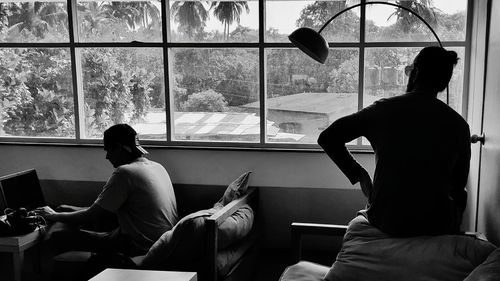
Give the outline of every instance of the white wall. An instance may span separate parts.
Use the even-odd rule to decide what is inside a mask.
[[[264,187],[337,188],[353,188],[348,181],[329,158],[323,152],[292,152],[245,150],[170,149],[160,148],[147,148],[150,153],[149,158],[163,164],[169,172],[174,183],[218,185],[225,185],[245,171],[250,170],[254,171],[251,184]],[[37,145],[12,145],[6,144],[0,146],[0,174],[5,174],[29,168],[36,168],[41,179],[89,181],[106,181],[113,169],[105,157],[102,147],[61,146]],[[356,159],[371,172],[374,165],[373,153],[356,154]]]
[[[345,224],[355,216],[357,210],[362,209],[365,203],[364,198],[358,186],[352,186],[345,177],[325,154],[320,152],[291,152],[248,150],[221,150],[148,148],[150,153],[149,158],[163,164],[169,172],[174,183],[213,185],[226,185],[248,169],[254,171],[250,184],[259,187],[259,212],[262,218],[266,246],[273,248],[287,248],[289,244],[289,226],[292,221],[300,221]],[[88,182],[95,182],[100,185],[107,180],[113,169],[106,159],[102,147],[31,145],[18,145],[2,144],[0,148],[0,175],[36,167],[41,180],[76,181],[87,182],[76,186],[52,186],[54,191],[64,197],[73,196],[85,197],[86,202],[90,197],[83,188],[95,194],[97,189]],[[372,173],[374,166],[374,158],[372,153],[355,154],[356,159]]]

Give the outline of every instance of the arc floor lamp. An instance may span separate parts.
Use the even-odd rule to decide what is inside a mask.
[[[429,23],[414,11],[403,6],[396,4],[387,2],[375,1],[370,2],[362,2],[346,8],[344,10],[340,11],[334,15],[317,31],[307,27],[301,27],[292,32],[288,37],[291,42],[303,52],[315,60],[323,64],[324,64],[328,56],[328,44],[324,37],[320,34],[326,26],[332,22],[335,18],[348,11],[357,7],[366,5],[379,4],[397,7],[410,12],[423,22],[430,30],[441,47],[443,46],[438,36]],[[446,101],[449,102],[449,97],[448,86],[447,89]]]

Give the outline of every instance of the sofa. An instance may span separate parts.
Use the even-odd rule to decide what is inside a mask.
[[[479,233],[466,233],[458,235],[423,236],[403,238],[390,236],[373,227],[363,216],[357,216],[347,225],[312,224],[308,223],[292,223],[291,227],[292,237],[292,246],[295,264],[287,267],[280,277],[279,281],[314,281],[395,280],[464,281],[487,281],[500,280],[500,249],[486,240],[484,236]],[[318,235],[343,236],[343,241],[334,263],[330,266],[307,261],[301,259],[301,240],[304,235]]]
[[[53,280],[75,280],[80,276],[87,278],[98,272],[95,263],[103,263],[101,270],[107,267],[114,267],[157,270],[194,271],[198,272],[198,280],[204,281],[231,280],[251,280],[253,268],[257,259],[259,248],[258,240],[260,236],[259,223],[257,211],[258,197],[258,188],[248,186],[250,171],[243,174],[227,186],[179,185],[174,184],[180,221],[173,228],[162,235],[151,248],[146,255],[132,258],[122,257],[99,257],[88,252],[74,251],[63,253],[53,258],[54,262]],[[93,272],[89,272],[89,264],[94,264],[90,267]]]

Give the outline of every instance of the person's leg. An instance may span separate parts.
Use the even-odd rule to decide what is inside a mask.
[[[96,232],[83,230],[71,225],[60,223],[55,223],[48,228],[48,229],[41,245],[42,253],[41,261],[42,273],[50,281],[54,274],[57,274],[54,261],[54,257],[62,253],[70,251],[83,251],[90,252],[115,251],[118,245],[114,237],[118,231],[110,232]]]
[[[50,230],[47,239],[47,243],[53,253],[57,254],[68,251],[78,251],[101,252],[115,252],[120,250],[120,244],[117,238],[118,234],[118,228],[110,232],[98,232],[81,229],[67,225],[60,225]]]

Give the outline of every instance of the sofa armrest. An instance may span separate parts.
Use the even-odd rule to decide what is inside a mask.
[[[292,222],[291,227],[291,234],[292,252],[294,261],[296,262],[300,261],[301,257],[302,245],[302,236],[309,235],[344,236],[347,229],[346,225],[323,224],[311,223],[306,223]]]
[[[221,224],[229,217],[233,214],[241,207],[246,204],[250,204],[252,200],[256,197],[257,192],[257,188],[249,188],[247,194],[238,199],[236,199],[229,203],[218,211],[208,218],[208,221],[216,224],[217,226]]]
[[[254,187],[248,189],[247,194],[238,199],[232,201],[212,215],[206,220],[207,234],[207,242],[206,259],[205,263],[206,267],[207,280],[217,280],[217,269],[216,262],[218,251],[218,228],[226,219],[232,215],[241,207],[246,204],[252,204],[257,198],[258,189]]]

